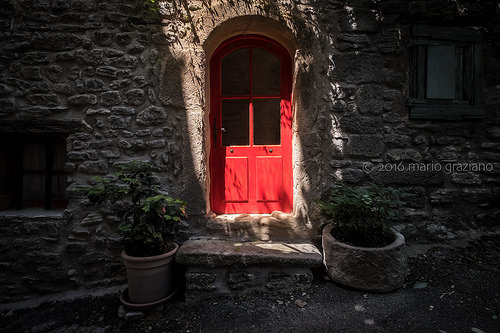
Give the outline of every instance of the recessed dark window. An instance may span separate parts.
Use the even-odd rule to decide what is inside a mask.
[[[484,116],[484,111],[482,107],[481,88],[482,71],[481,66],[481,33],[475,30],[452,27],[434,27],[423,25],[415,25],[412,31],[410,69],[410,97],[409,102],[411,118],[436,119],[451,119],[478,118]]]
[[[0,134],[1,145],[0,150],[0,195],[10,198],[10,203],[3,205],[3,209],[10,208],[20,209],[30,207],[39,207],[47,209],[66,208],[67,200],[65,193],[67,186],[67,175],[64,169],[66,161],[66,139],[62,136],[36,135]]]

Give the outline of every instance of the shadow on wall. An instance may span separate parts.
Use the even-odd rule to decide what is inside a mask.
[[[172,140],[167,146],[168,158],[167,164],[169,177],[167,181],[174,194],[188,201],[188,214],[197,215],[206,213],[205,192],[202,185],[204,181],[203,171],[205,167],[203,161],[203,143],[201,135],[203,131],[202,114],[202,99],[196,92],[200,90],[198,81],[194,86],[184,86],[191,81],[192,77],[196,76],[193,63],[186,64],[186,59],[191,59],[190,55],[186,56],[185,52],[176,50],[172,52],[169,47],[165,47],[160,50],[161,65],[159,81],[159,98],[166,110],[170,127],[167,129]]]

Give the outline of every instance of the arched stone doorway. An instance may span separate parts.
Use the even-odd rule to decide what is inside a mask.
[[[210,161],[207,176],[208,201],[210,209],[216,213],[270,213],[277,210],[291,213],[293,208],[293,173],[292,169],[293,161],[292,108],[291,93],[293,86],[293,61],[295,50],[294,37],[290,30],[277,21],[265,17],[249,15],[229,19],[218,26],[206,36],[201,37],[205,51],[206,61],[206,98],[205,119],[206,129],[205,137],[207,156]],[[280,151],[275,147],[267,146],[266,154],[275,158],[266,160],[266,156],[252,156],[253,162],[245,158],[229,160],[234,164],[229,169],[247,167],[247,163],[254,165],[260,162],[260,170],[270,170],[281,169],[278,181],[276,177],[268,177],[264,181],[261,175],[270,175],[269,171],[259,173],[261,180],[270,186],[258,187],[258,182],[252,174],[248,174],[243,182],[239,182],[239,186],[253,186],[253,188],[243,188],[243,192],[252,191],[252,204],[243,205],[242,189],[224,187],[227,182],[235,174],[229,175],[220,171],[224,168],[214,161],[217,140],[223,140],[225,134],[227,138],[230,133],[221,131],[222,125],[221,107],[217,110],[216,121],[214,121],[213,105],[222,106],[220,97],[213,97],[221,93],[220,89],[214,94],[214,84],[220,85],[220,66],[217,73],[213,73],[214,67],[210,61],[216,58],[220,63],[221,55],[227,55],[232,47],[236,46],[243,49],[247,47],[252,48],[256,45],[243,45],[253,39],[262,41],[257,50],[266,50],[265,44],[272,45],[274,54],[287,68],[279,73],[286,76],[285,82],[279,84],[289,97],[285,99],[281,97],[281,91],[277,94],[267,94],[267,97],[279,97],[278,106],[280,116],[279,137],[281,142],[285,143],[287,151],[285,155],[284,164],[278,162]],[[227,150],[227,154],[240,157],[235,147],[224,146]],[[248,130],[252,130],[252,137],[248,140],[253,140],[255,125],[249,121],[254,114],[249,114]],[[215,202],[225,201],[226,196],[233,196],[231,204],[214,205]],[[286,101],[287,112],[283,114],[288,120],[280,118],[283,110],[281,101]],[[262,102],[266,94],[260,94],[258,103]],[[222,160],[226,154],[225,150],[218,159]],[[213,82],[213,77],[219,77],[218,83]],[[266,146],[261,143],[260,147],[263,152]],[[283,133],[286,138],[286,144],[282,139]],[[237,100],[241,96],[232,96]],[[233,101],[224,104],[237,103]],[[279,191],[268,190],[273,188]],[[286,165],[285,170],[281,165]],[[222,147],[222,141],[218,142]],[[215,179],[219,179],[217,184]]]
[[[292,212],[292,112],[291,107],[292,73],[291,59],[286,49],[275,41],[261,35],[242,35],[230,39],[222,43],[213,54],[210,63],[210,128],[212,129],[210,163],[211,171],[211,208],[216,213],[270,213],[274,211]]]

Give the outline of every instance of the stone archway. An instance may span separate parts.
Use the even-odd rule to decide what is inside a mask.
[[[205,90],[206,102],[205,123],[210,124],[209,114],[210,96],[210,86],[207,79],[211,76],[209,62],[213,54],[219,45],[225,41],[230,39],[235,36],[259,35],[273,40],[280,44],[289,55],[293,62],[294,55],[296,48],[293,33],[277,21],[266,17],[255,15],[248,15],[231,18],[214,28],[202,41],[205,52],[206,66],[206,83]],[[214,135],[213,130],[210,126],[206,128],[205,137],[209,139]],[[206,145],[207,153],[212,148]],[[207,184],[207,189],[211,188],[210,184]],[[210,152],[206,154],[210,157]],[[209,174],[212,171],[208,170]]]
[[[303,18],[293,15],[294,8],[278,7],[267,10],[255,5],[238,6],[220,2],[191,11],[188,20],[174,13],[163,20],[164,32],[161,38],[167,37],[170,41],[169,52],[183,67],[177,71],[183,83],[182,91],[186,118],[186,130],[182,135],[186,137],[183,157],[189,160],[193,166],[193,172],[184,181],[184,193],[190,193],[190,184],[198,183],[201,189],[189,196],[196,199],[196,206],[205,208],[204,212],[213,217],[210,204],[211,188],[211,169],[210,164],[211,140],[214,133],[210,120],[210,59],[222,42],[236,36],[260,35],[273,40],[280,44],[290,56],[292,63],[292,100],[291,107],[293,120],[291,125],[292,139],[292,208],[285,222],[294,219],[293,227],[304,231],[293,232],[296,236],[308,238],[316,232],[310,218],[310,205],[313,199],[317,197],[318,173],[307,165],[313,163],[315,169],[318,162],[316,157],[312,162],[308,160],[307,151],[312,144],[316,148],[312,150],[318,153],[320,143],[316,136],[308,135],[308,130],[314,118],[307,115],[317,109],[309,106],[314,103],[311,97],[311,87],[302,85],[311,83],[311,64],[313,57],[310,48],[315,44],[311,30],[304,23]],[[213,233],[205,225],[206,220],[203,216],[200,220],[200,233]],[[219,234],[222,227],[217,224],[215,233]],[[169,61],[165,61],[165,68],[168,68]],[[307,172],[315,172],[311,176]],[[305,144],[303,138],[308,140]]]

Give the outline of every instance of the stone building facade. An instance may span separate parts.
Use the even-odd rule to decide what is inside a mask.
[[[116,165],[136,158],[154,164],[162,190],[188,201],[190,219],[180,235],[179,243],[188,237],[286,237],[318,240],[322,224],[316,204],[337,179],[361,185],[370,181],[404,187],[416,194],[405,207],[405,219],[398,227],[409,242],[440,242],[498,228],[500,213],[500,13],[499,1],[375,0],[233,0],[169,0],[152,2],[139,1],[59,0],[1,0],[0,7],[0,119],[1,156],[0,195],[12,192],[14,169],[8,167],[24,142],[46,147],[59,146],[63,161],[58,178],[64,189],[55,209],[31,208],[0,210],[0,302],[6,302],[68,289],[116,285],[125,282],[119,255],[121,244],[116,229],[118,221],[98,211],[69,189],[90,184],[92,176],[111,173]],[[210,118],[210,60],[219,45],[232,37],[253,35],[273,40],[288,52],[292,61],[291,85],[292,211],[248,221],[245,215],[230,221],[215,219],[211,209],[211,141],[215,131]],[[448,62],[453,62],[453,76],[446,72]]]

